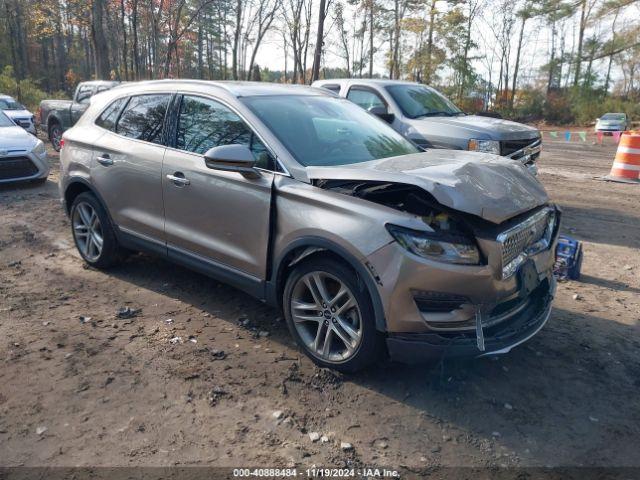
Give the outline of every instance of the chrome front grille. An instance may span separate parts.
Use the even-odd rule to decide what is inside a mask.
[[[550,244],[555,224],[555,210],[551,208],[546,208],[536,213],[524,221],[500,234],[497,239],[501,248],[501,256],[503,271],[503,279],[511,276],[530,254],[532,255],[548,248]]]

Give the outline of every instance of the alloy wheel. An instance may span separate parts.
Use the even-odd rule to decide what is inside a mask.
[[[327,362],[344,362],[353,356],[357,351],[362,339],[363,326],[360,309],[357,301],[351,290],[340,279],[326,272],[318,271],[313,271],[302,276],[296,283],[293,289],[290,302],[291,316],[296,330],[305,345],[313,355]]]
[[[80,202],[75,207],[72,220],[73,232],[78,248],[85,259],[91,262],[95,262],[100,257],[103,247],[103,236],[102,225],[95,209],[88,202]]]
[[[50,140],[55,151],[60,151],[60,147],[62,136],[62,130],[59,125],[56,124],[51,127],[50,136]]]

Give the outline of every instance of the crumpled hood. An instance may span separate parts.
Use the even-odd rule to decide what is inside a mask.
[[[12,126],[10,127],[0,127],[0,150],[12,151],[13,150],[21,150],[30,151],[34,148],[38,141],[38,139],[19,126]]]
[[[434,124],[440,127],[453,127],[465,132],[471,139],[475,135],[480,135],[481,138],[492,138],[501,140],[518,139],[531,139],[539,137],[539,133],[536,128],[520,123],[502,119],[475,115],[462,115],[450,117],[439,116],[429,117],[422,117],[411,121],[412,126],[421,132],[423,129],[425,134],[429,134],[434,127],[430,126]]]
[[[307,167],[307,173],[310,180],[328,179],[359,180],[400,183],[415,185],[430,193],[440,204],[453,209],[478,216],[497,224],[548,202],[549,198],[541,184],[527,170],[521,163],[494,155],[471,152],[433,149],[426,152],[337,167]]]

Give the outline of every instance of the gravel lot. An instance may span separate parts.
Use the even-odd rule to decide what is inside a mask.
[[[294,346],[279,313],[228,286],[150,256],[134,255],[122,266],[105,273],[85,267],[74,249],[68,222],[57,198],[58,156],[51,154],[52,174],[45,186],[1,186],[0,190],[0,466],[162,466],[177,465],[302,467],[355,465],[388,466],[411,472],[433,471],[445,466],[640,466],[640,186],[602,182],[592,178],[609,172],[615,149],[608,137],[605,146],[545,141],[539,176],[564,211],[563,230],[585,242],[584,279],[560,284],[552,317],[539,336],[504,357],[416,366],[384,364],[363,374],[346,376],[315,368]],[[141,311],[131,319],[116,319],[117,309],[127,306]],[[340,443],[349,442],[353,448],[345,452]]]

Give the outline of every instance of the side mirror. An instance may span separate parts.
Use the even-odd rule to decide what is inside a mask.
[[[368,113],[375,115],[383,120],[388,123],[392,123],[395,117],[393,113],[388,112],[387,108],[380,106],[373,106],[368,109]]]
[[[211,169],[240,173],[244,175],[253,176],[258,175],[254,167],[256,162],[252,152],[247,146],[236,144],[213,147],[204,154],[204,158],[206,166]]]

